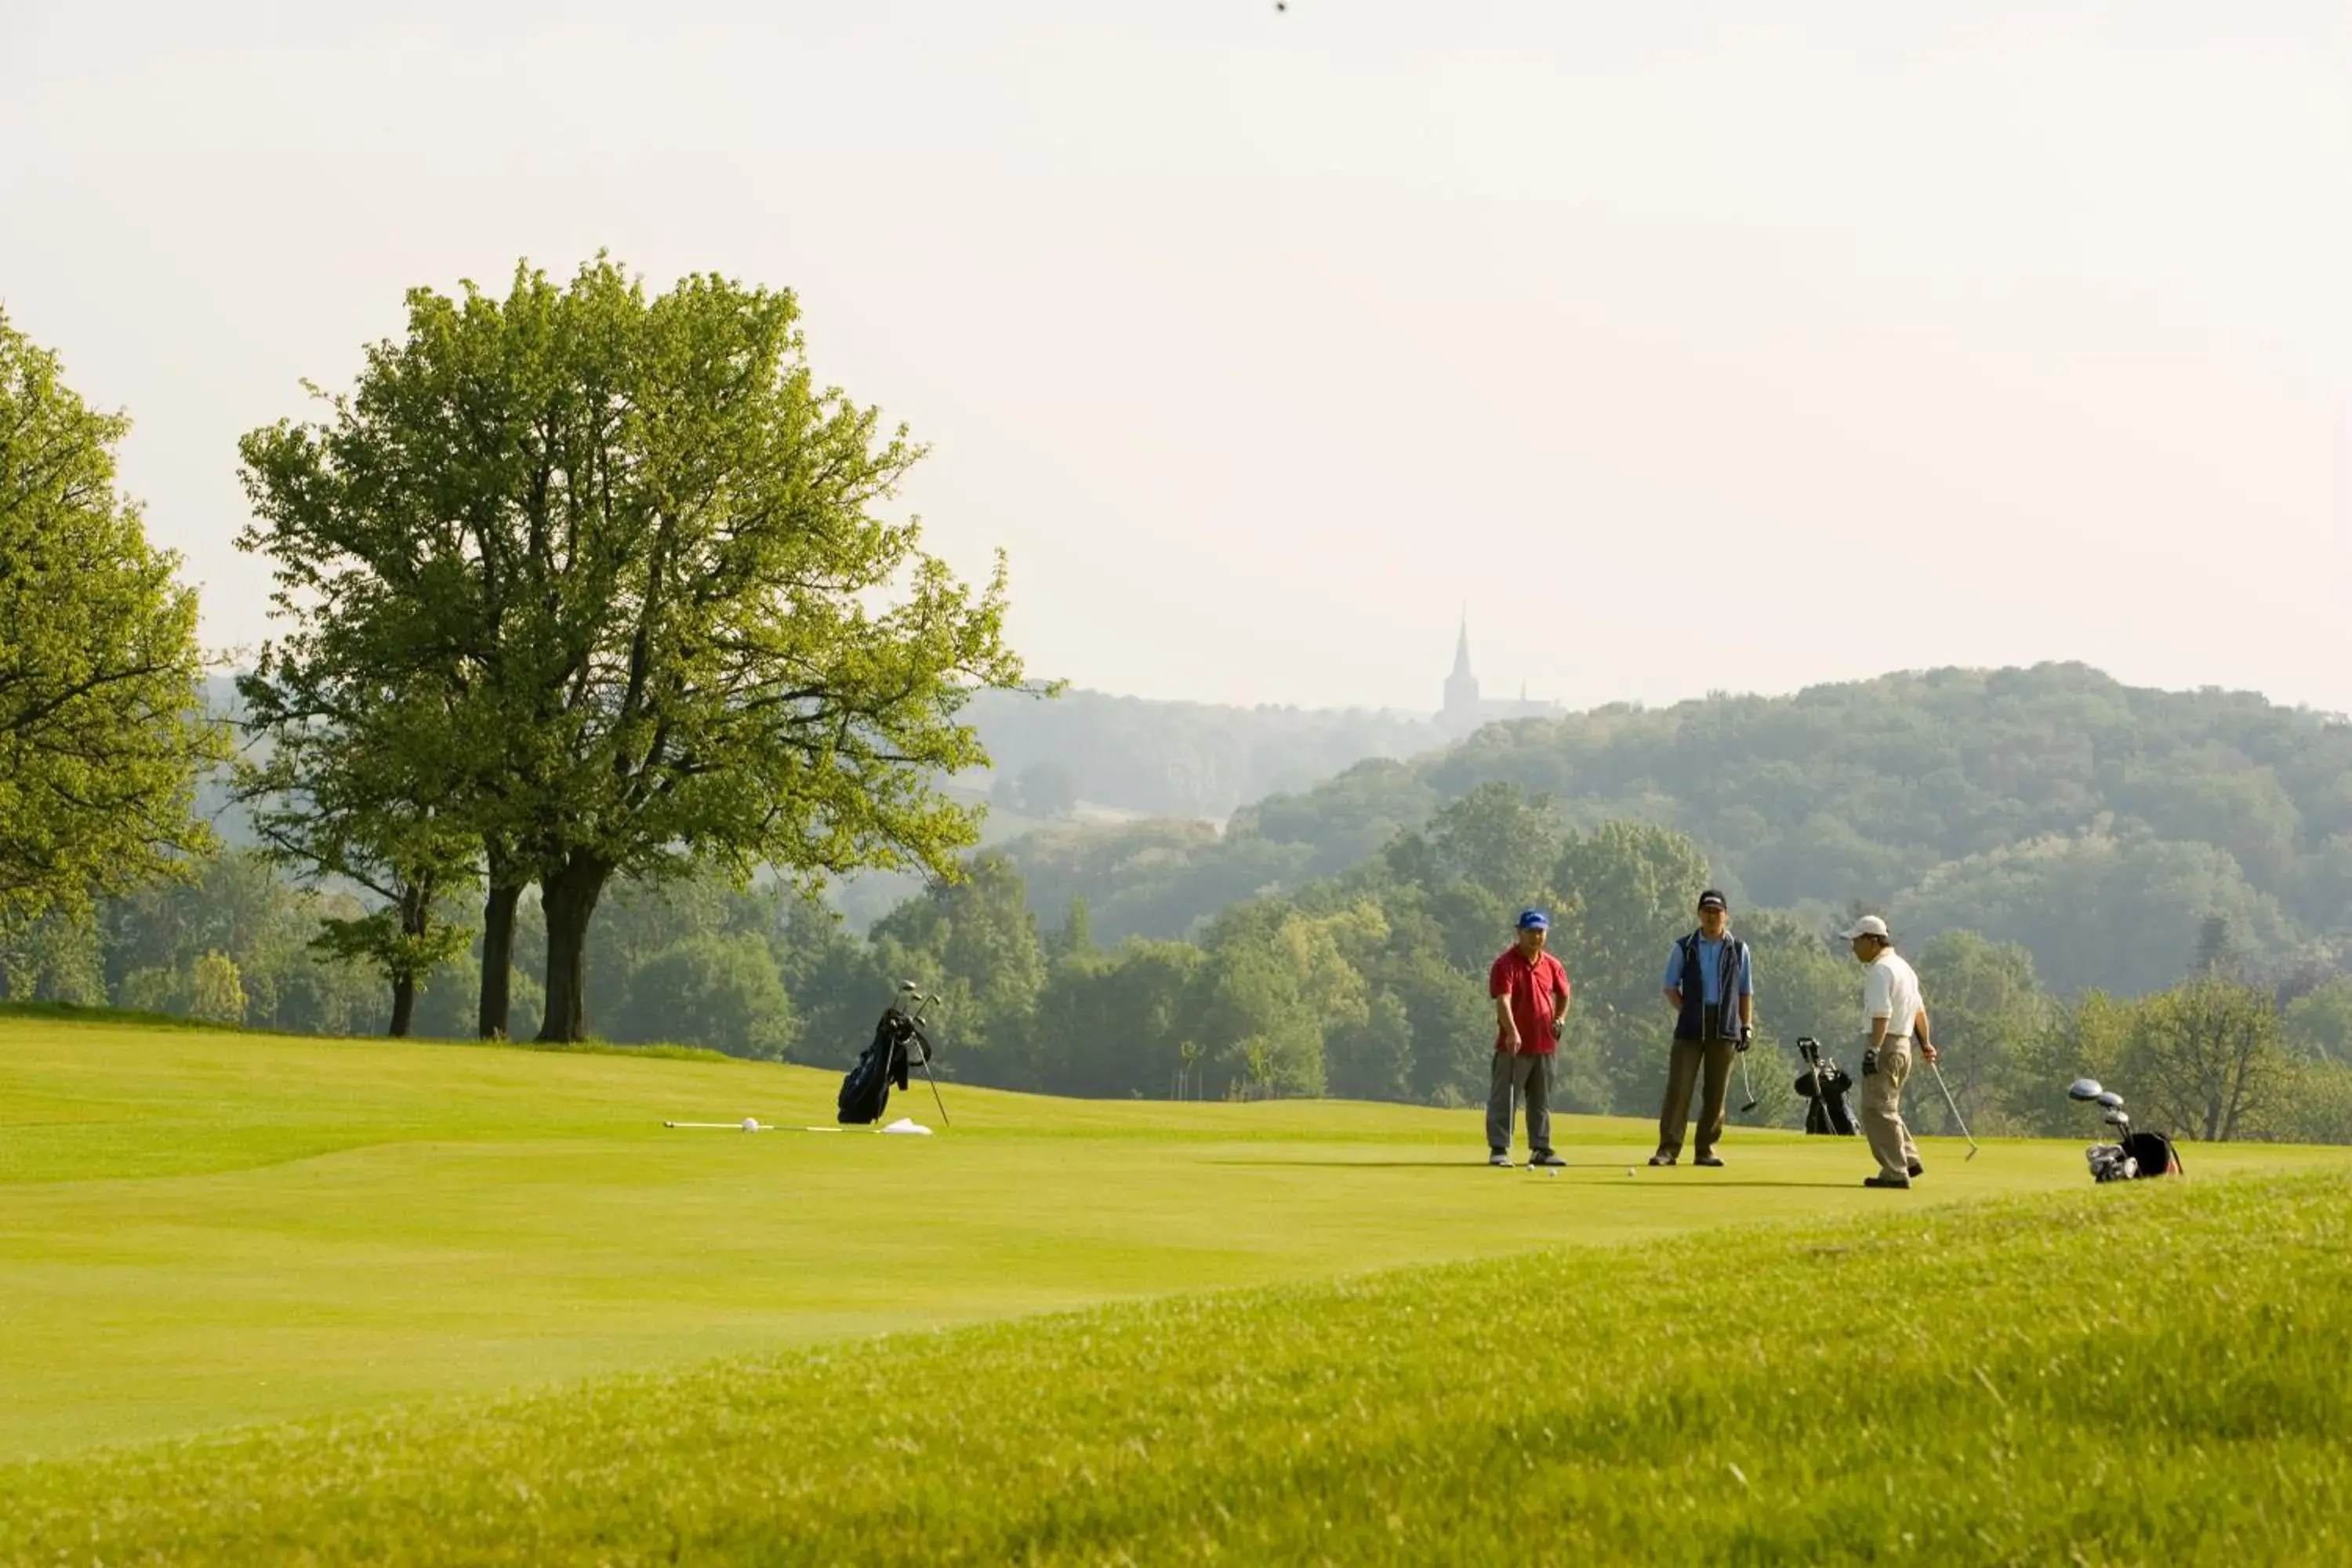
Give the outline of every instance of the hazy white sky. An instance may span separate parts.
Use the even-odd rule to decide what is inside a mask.
[[[1013,561],[1016,638],[1038,672],[1114,691],[1216,700],[1436,707],[1464,604],[1485,686],[1586,703],[1796,686],[1903,668],[2081,658],[2139,683],[2242,687],[2352,711],[2352,7],[2336,0],[860,0],[849,5],[405,3],[357,21],[313,1],[0,0],[0,302],[94,401],[132,413],[126,479],[204,590],[208,638],[245,646],[266,635],[264,567],[236,552],[236,436],[304,405],[298,380],[346,384],[365,341],[397,332],[405,286],[502,285],[519,257],[564,275],[602,246],[656,282],[702,268],[799,290],[817,373],[910,425],[935,449],[907,498],[940,551],[975,574],[1000,542]]]

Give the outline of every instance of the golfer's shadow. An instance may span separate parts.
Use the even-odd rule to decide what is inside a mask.
[[[1327,1170],[1444,1169],[1482,1172],[1491,1168],[1484,1162],[1455,1157],[1416,1160],[1354,1161],[1343,1160],[1265,1160],[1215,1159],[1202,1163],[1243,1168],[1286,1168]],[[1843,1189],[1854,1184],[1843,1181],[1818,1181],[1696,1177],[1696,1184],[1709,1188],[1735,1188]],[[1591,1171],[1610,1169],[1612,1163],[1599,1162],[1580,1166],[1574,1162],[1559,1169]]]
[[[1842,1190],[1858,1184],[1858,1181],[1739,1180],[1705,1179],[1704,1185],[1709,1188],[1746,1188],[1831,1189]]]
[[[1455,1157],[1413,1160],[1352,1161],[1349,1160],[1277,1160],[1213,1159],[1202,1163],[1245,1168],[1352,1169],[1409,1169],[1430,1168],[1486,1169],[1484,1160],[1468,1160]]]

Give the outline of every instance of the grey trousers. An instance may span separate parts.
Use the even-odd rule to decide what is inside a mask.
[[[1496,1049],[1492,1058],[1486,1121],[1489,1152],[1508,1153],[1512,1139],[1515,1100],[1524,1100],[1530,1154],[1539,1157],[1551,1152],[1549,1100],[1555,1060],[1553,1054],[1507,1053]]]

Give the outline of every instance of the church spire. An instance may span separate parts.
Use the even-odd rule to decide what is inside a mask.
[[[1478,684],[1471,668],[1467,636],[1465,606],[1458,639],[1454,668],[1444,684],[1444,718],[1457,727],[1475,724],[1479,706]]]

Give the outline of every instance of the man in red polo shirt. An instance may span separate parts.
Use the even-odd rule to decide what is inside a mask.
[[[1517,942],[1491,965],[1489,990],[1496,1009],[1497,1033],[1491,1067],[1487,1121],[1490,1164],[1508,1168],[1515,1100],[1524,1100],[1531,1166],[1565,1166],[1551,1146],[1549,1105],[1556,1047],[1570,1006],[1570,986],[1562,963],[1544,950],[1549,921],[1542,910],[1528,910],[1518,919]]]

